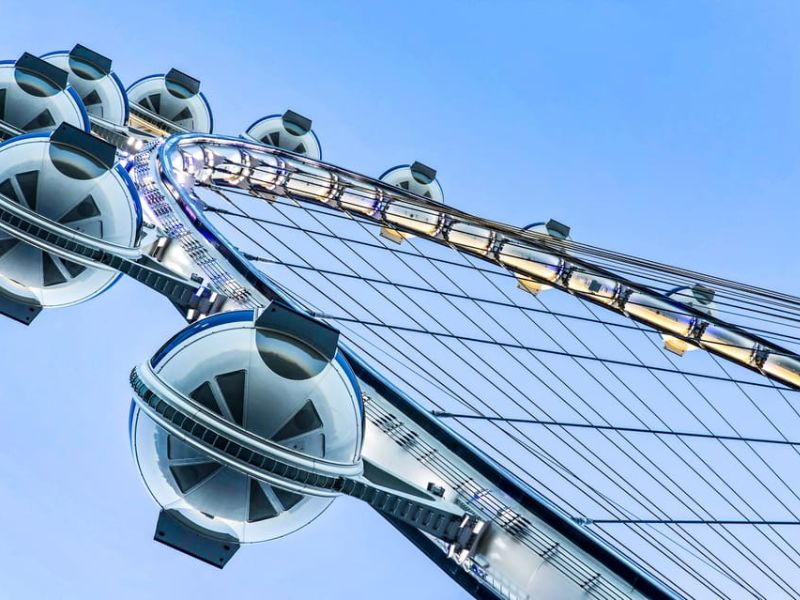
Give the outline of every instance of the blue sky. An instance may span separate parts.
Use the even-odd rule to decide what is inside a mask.
[[[266,2],[191,3],[5,2],[0,59],[72,47],[77,41],[109,56],[124,84],[174,66],[199,78],[214,111],[217,132],[237,134],[258,117],[291,108],[312,118],[323,145],[323,159],[375,176],[394,164],[420,160],[437,168],[449,205],[518,225],[553,217],[570,225],[576,240],[798,294],[795,263],[800,181],[800,43],[796,34],[800,7],[790,2],[713,3],[533,2],[276,3]],[[126,431],[129,371],[183,325],[177,313],[159,297],[124,280],[102,297],[78,307],[43,314],[30,329],[0,320],[3,358],[0,374],[5,411],[0,425],[0,517],[6,542],[0,546],[3,595],[10,598],[93,597],[138,598],[152,594],[213,598],[232,591],[272,598],[461,597],[460,591],[371,511],[342,499],[313,525],[284,540],[243,549],[221,573],[151,542],[157,511],[140,482],[130,456]]]

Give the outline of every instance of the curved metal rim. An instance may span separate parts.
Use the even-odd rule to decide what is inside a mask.
[[[180,392],[170,386],[160,378],[147,361],[134,370],[138,376],[158,397],[184,414],[190,415],[208,429],[237,443],[251,448],[269,457],[298,469],[318,472],[328,477],[357,477],[363,472],[363,465],[360,460],[350,463],[329,460],[310,456],[290,449],[255,435],[240,426],[230,423],[219,416],[206,410]]]
[[[166,165],[165,174],[174,186],[174,177],[168,155],[178,147],[194,143],[237,147],[284,157],[354,179],[358,182],[373,186],[420,208],[440,213],[452,221],[461,221],[489,229],[494,233],[493,246],[498,254],[506,243],[518,243],[558,257],[562,260],[596,275],[607,277],[617,283],[619,290],[626,290],[656,299],[675,308],[675,312],[717,325],[751,340],[753,344],[773,354],[788,356],[800,361],[800,357],[780,346],[737,326],[705,313],[656,291],[630,281],[612,272],[572,256],[556,240],[501,223],[477,217],[451,207],[433,202],[419,195],[386,184],[378,180],[335,166],[258,143],[231,137],[200,134],[185,134],[169,138],[160,149],[161,164]],[[238,273],[264,295],[277,293],[270,283],[219,234],[197,205],[184,190],[180,190],[182,202],[192,207],[195,221],[205,234],[210,234],[220,252],[229,260]],[[684,341],[702,348],[736,364],[770,378],[756,363],[739,361],[717,351],[713,345],[709,346],[684,336]],[[629,318],[659,329],[652,323],[629,313],[623,308],[608,304],[587,294],[581,294],[582,298],[604,308],[623,313]],[[457,250],[497,264],[490,253],[459,246]],[[426,236],[417,232],[410,232],[435,242],[450,244],[447,240],[438,236]],[[568,284],[543,280],[543,284],[570,291]],[[777,377],[773,378],[792,388],[797,387],[791,382]],[[531,275],[520,271],[521,276],[536,279]],[[376,219],[392,228],[396,225]],[[675,336],[675,332],[663,330],[665,334]],[[517,272],[505,264],[499,264],[506,269]],[[317,206],[320,202],[307,201]],[[447,228],[439,227],[438,233]]]

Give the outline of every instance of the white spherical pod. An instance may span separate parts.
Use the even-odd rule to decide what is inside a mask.
[[[141,211],[138,196],[127,173],[114,162],[114,147],[67,124],[63,124],[51,134],[31,134],[14,138],[0,145],[0,191],[5,199],[69,229],[118,245],[131,247],[136,244],[141,227]],[[95,296],[109,287],[120,275],[114,271],[89,267],[41,250],[4,232],[0,232],[0,292],[17,300],[49,308],[76,304]]]
[[[420,207],[416,203],[411,203],[388,192],[382,206],[383,218],[392,225],[382,227],[380,233],[384,237],[398,243],[413,236],[408,230],[430,236],[436,235],[442,227],[442,215],[438,210]],[[424,197],[438,204],[443,203],[443,191],[436,177],[436,170],[419,162],[415,162],[410,165],[401,165],[388,170],[381,175],[380,180],[385,183]],[[399,225],[400,229],[395,229],[393,225]]]
[[[58,67],[28,53],[24,53],[17,61],[0,62],[0,119],[23,132],[44,132],[54,130],[62,121],[88,132],[90,125],[87,112],[78,94],[68,83],[68,73]]]
[[[141,107],[165,121],[187,131],[202,133],[211,133],[213,129],[213,118],[209,104],[205,97],[200,91],[200,82],[176,69],[172,69],[166,74],[152,75],[139,80],[127,88],[127,96],[131,104]]]
[[[128,119],[128,102],[124,87],[119,79],[111,69],[111,60],[77,43],[73,50],[52,52],[42,56],[45,61],[67,72],[69,84],[74,88],[89,114],[122,127]]]
[[[321,160],[321,146],[317,135],[311,128],[312,120],[288,109],[283,115],[270,115],[259,120],[252,124],[241,137],[293,152],[317,160]]]
[[[436,176],[436,170],[419,162],[415,162],[409,165],[399,165],[388,170],[381,175],[380,180],[390,185],[396,186],[438,203],[444,203],[443,190]]]
[[[237,311],[211,316],[185,329],[162,347],[143,369],[177,396],[173,407],[168,397],[145,402],[139,388],[132,412],[130,433],[133,453],[146,487],[163,511],[177,511],[191,527],[206,536],[243,543],[259,542],[286,535],[308,524],[326,509],[335,494],[302,493],[302,484],[284,485],[252,458],[251,442],[276,456],[285,456],[300,463],[360,468],[363,421],[363,407],[360,392],[350,367],[336,349],[338,335],[324,325],[274,302],[263,311]],[[203,421],[208,427],[187,423],[190,412],[192,421]],[[207,431],[226,432],[211,439]],[[188,409],[186,417],[175,413]]]

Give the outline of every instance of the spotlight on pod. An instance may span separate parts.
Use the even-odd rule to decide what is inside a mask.
[[[55,51],[42,56],[45,61],[65,71],[68,75],[68,81],[80,97],[89,115],[118,126],[123,126],[128,118],[128,103],[124,86],[111,68],[112,60],[78,43],[69,51]]]
[[[258,120],[250,126],[241,137],[293,152],[317,160],[321,160],[321,145],[315,132],[311,129],[312,125],[312,120],[291,110],[287,110],[283,115],[271,115]]]
[[[138,197],[127,173],[115,163],[115,148],[83,131],[65,123],[50,134],[36,134],[15,138],[0,145],[0,209],[3,215],[0,225],[0,312],[28,324],[42,308],[59,307],[80,303],[106,290],[119,276],[118,272],[90,267],[39,249],[12,236],[3,228],[9,213],[6,207],[24,209],[25,217],[18,217],[33,223],[40,217],[70,230],[127,247],[135,246],[141,227],[141,211]]]
[[[200,91],[200,81],[176,69],[171,69],[166,75],[154,75],[138,80],[127,89],[127,94],[131,107],[131,125],[159,136],[165,136],[178,132],[186,132],[211,133],[213,128],[213,119],[210,107],[205,97]]]
[[[714,302],[715,290],[698,284],[691,287],[687,286],[675,288],[667,294],[668,297],[681,303],[701,313],[714,317],[718,311]],[[689,351],[696,350],[697,346],[691,344],[680,338],[668,335],[662,335],[664,342],[664,348],[680,356]],[[675,314],[668,316],[674,320],[686,321],[687,325],[687,337],[698,337],[702,332],[700,328],[700,320],[682,313],[677,308]]]
[[[135,393],[130,425],[132,451],[145,485],[161,510],[154,539],[218,567],[223,567],[241,544],[271,540],[302,528],[324,511],[336,495],[329,487],[335,477],[357,476],[362,472],[361,451],[364,422],[361,394],[351,368],[337,350],[338,332],[275,301],[262,311],[237,311],[211,316],[190,326],[164,345],[150,361],[134,370],[131,379]]]
[[[558,240],[570,240],[570,227],[556,220],[550,219],[546,223],[542,222],[533,223],[523,228],[524,230],[533,232],[539,234],[546,235]],[[535,295],[546,290],[551,289],[551,286],[543,284],[532,278],[522,275],[518,275],[518,287]],[[553,258],[542,254],[543,258],[541,261],[543,267]]]
[[[423,197],[433,202],[441,204],[444,200],[443,190],[436,176],[436,170],[420,162],[416,161],[409,165],[399,165],[388,170],[381,175],[380,180],[387,184],[400,188]],[[399,243],[413,235],[387,226],[381,229],[381,236]],[[406,207],[402,202],[392,202],[389,206],[402,212],[407,212]],[[435,219],[435,215],[426,213],[421,218],[426,221]],[[438,222],[429,224],[432,230],[438,229]],[[402,215],[397,215],[398,219],[402,219]],[[421,224],[424,228],[426,224]]]
[[[67,123],[88,132],[90,125],[86,111],[77,93],[68,83],[68,72],[29,53],[25,53],[15,62],[0,62],[0,138],[9,138],[22,133],[51,131],[61,123]]]

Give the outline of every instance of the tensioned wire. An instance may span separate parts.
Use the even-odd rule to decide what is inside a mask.
[[[583,370],[588,374],[599,384],[603,387],[604,390],[617,400],[620,404],[624,406],[624,403],[621,402],[618,397],[611,392],[611,390],[601,384],[597,378],[592,375],[590,371],[589,371],[585,369]],[[748,505],[749,509],[754,510],[752,506],[751,506],[738,494],[734,488],[728,485],[727,484],[722,478],[720,478],[722,483],[725,484],[727,488],[743,502]],[[643,405],[648,406],[644,402],[630,387],[626,385],[625,387],[629,390],[628,391],[632,393]],[[770,492],[769,488],[765,485],[761,481],[755,473],[751,472],[753,471],[748,470],[753,477],[758,481],[762,483],[767,491]],[[591,350],[587,345],[582,342],[578,336],[574,334],[571,330],[568,329],[573,335],[587,350],[591,351]],[[710,468],[710,465],[709,465],[698,455],[696,453],[691,447],[687,445],[687,448],[696,456]],[[683,459],[680,455],[676,453],[676,456],[682,460],[686,466],[693,470],[694,470],[692,466]],[[755,558],[761,562],[763,566],[771,570],[774,574],[774,570],[770,569],[770,567],[765,563],[761,560],[754,556],[754,558]],[[450,283],[459,287],[459,290],[463,292],[463,290],[450,278],[445,275]],[[605,365],[609,372],[616,376],[618,380],[622,383],[623,383],[619,377],[615,374],[613,370],[609,368]],[[547,333],[544,329],[540,328],[539,328],[542,332],[546,334],[550,337],[552,341],[556,341],[553,337],[548,334]],[[500,323],[495,320],[494,321],[495,323],[502,328],[505,332],[506,333],[511,333],[506,330],[500,324]],[[654,416],[655,416],[660,419],[655,411],[650,410]],[[729,503],[734,510],[738,510],[733,503]],[[671,446],[667,444],[664,445],[669,449],[672,450]],[[668,477],[668,480],[672,483],[676,483],[672,479]],[[470,263],[471,261],[465,257],[465,262]],[[764,538],[769,542],[772,543],[771,539],[767,537],[768,538]],[[578,361],[574,361],[578,364],[578,366],[582,367],[582,366]],[[720,495],[722,498],[727,500],[727,498],[721,494]],[[783,552],[781,551],[783,550],[776,546],[777,550]],[[777,498],[778,497],[773,495],[777,501],[781,501]],[[413,271],[413,267],[410,267],[410,265],[405,265],[408,267],[412,269]],[[662,475],[665,476],[667,474],[662,471]],[[790,560],[794,560],[792,559],[787,554],[787,559],[788,557]],[[662,421],[664,420],[661,420],[662,424],[666,425],[667,424]],[[534,325],[539,325],[532,321]],[[784,508],[789,509],[784,504]],[[439,268],[434,265],[437,270]],[[451,304],[455,308],[451,301],[450,305]],[[779,577],[781,576],[778,576],[776,572],[775,575]],[[414,243],[412,242],[408,242],[412,244]],[[559,344],[559,347],[563,347]],[[634,413],[631,412],[632,416]],[[757,513],[758,515],[757,511],[753,511]],[[739,513],[743,515],[744,517],[743,513]],[[657,465],[653,465],[656,466],[658,469]],[[419,252],[418,248],[417,251]],[[796,561],[795,564],[797,564]]]
[[[771,472],[785,485],[791,494],[795,496],[799,501],[800,499],[791,487],[786,484],[785,480],[778,475],[774,470],[761,456],[758,452],[753,449],[755,454],[758,456],[761,461],[767,468]],[[769,418],[752,400],[740,386],[738,386],[753,405],[764,417],[766,419],[774,426],[774,424]],[[765,485],[764,485],[762,481],[762,484],[769,494],[770,493],[789,513],[794,515],[790,509]],[[761,481],[755,473],[744,465],[728,448],[723,445],[740,464],[758,481]],[[568,325],[567,325],[562,322],[566,329],[588,350],[591,351],[589,347],[581,341],[579,337],[570,329]],[[700,390],[693,386],[696,392],[698,392],[710,406],[714,407],[713,406],[704,394]],[[631,353],[631,355],[635,357],[635,353],[633,353],[630,349],[624,342],[624,341],[620,339],[616,336],[614,336],[619,342],[625,346],[627,350]],[[748,503],[738,494],[734,488],[727,486],[728,488],[746,504]],[[488,278],[484,273],[481,273],[490,285],[497,285],[493,281]],[[637,395],[633,391],[629,386],[625,385],[626,388],[632,393],[641,401],[641,398]],[[589,311],[593,316],[595,314],[589,305],[584,302],[584,304]],[[787,543],[785,539],[784,540],[778,531],[774,532],[791,548],[793,547]],[[464,261],[472,264],[472,259],[469,257],[463,257]],[[720,364],[720,361],[716,357],[712,357],[717,364]],[[726,371],[724,371],[727,378],[730,378],[730,374]],[[662,354],[666,355],[662,347],[658,349],[662,352]],[[505,296],[505,292],[498,288],[498,290]],[[647,339],[655,345],[651,337]],[[660,382],[663,386],[663,382],[659,378],[655,378]],[[727,423],[734,431],[736,431],[730,423]],[[696,418],[702,426],[702,421],[696,417]],[[684,407],[691,412],[689,408],[684,404]],[[670,361],[670,363],[675,364],[672,360],[667,357]],[[609,371],[617,375],[610,368]],[[742,440],[741,435],[738,439],[744,441],[748,440]],[[667,391],[671,391],[665,386],[664,386]],[[798,564],[794,560],[790,559],[796,564]],[[526,315],[529,319],[530,319],[530,315]],[[676,400],[680,400],[676,395]],[[689,450],[694,452],[690,447]],[[727,485],[725,481],[722,482]]]
[[[209,212],[214,212],[228,215],[233,217],[242,218],[268,225],[291,229],[323,237],[333,238],[350,243],[387,251],[403,255],[418,256],[414,253],[410,253],[399,248],[395,249],[361,240],[336,236],[328,233],[261,218],[238,214],[215,207],[208,207]],[[800,337],[793,336],[773,331],[750,327],[750,331],[766,336],[782,337],[789,341],[800,341]],[[516,276],[508,272],[475,267],[477,270],[501,277],[513,278],[516,282]],[[430,260],[443,264],[462,266],[458,263],[438,257],[430,257]],[[621,323],[614,323],[613,326],[634,328],[634,326]],[[502,303],[488,299],[477,299],[485,302],[498,304]],[[561,315],[570,318],[583,318],[573,315]],[[449,295],[454,295],[450,293],[430,290]],[[345,273],[335,273],[344,276],[351,276]],[[674,288],[664,288],[665,293]],[[366,220],[365,224],[376,225]],[[513,303],[507,305],[517,308]],[[525,309],[536,311],[533,307]],[[342,215],[336,215],[343,218],[349,218]],[[717,311],[725,314],[729,311]],[[675,310],[676,314],[684,314]],[[683,285],[688,282],[679,282]],[[772,321],[765,319],[766,323]],[[237,193],[247,194],[241,192],[232,192]]]
[[[577,255],[581,255],[603,258],[614,263],[635,266],[660,273],[662,277],[667,274],[679,275],[685,280],[708,283],[719,289],[727,289],[743,297],[749,293],[764,302],[775,302],[785,310],[794,307],[800,308],[800,298],[787,294],[777,292],[656,262],[570,240],[557,239],[543,233],[513,227],[472,216],[444,205],[438,205],[412,193],[392,189],[390,193],[394,198],[417,205],[430,211],[450,213],[454,217],[462,217],[493,229],[530,239],[542,246],[563,255],[568,259]],[[346,186],[350,194],[372,202],[375,198],[371,188],[357,184]],[[323,189],[331,185],[330,179],[313,173],[303,172],[303,179],[312,181],[316,180]],[[259,166],[251,169],[275,175],[283,170],[272,166]],[[519,240],[509,239],[507,243],[520,244]],[[317,201],[302,200],[313,204],[322,205]],[[234,163],[228,163],[232,166],[239,167]]]
[[[413,359],[411,359],[406,355],[401,352],[401,353],[406,359],[411,361],[412,365],[414,363]],[[571,480],[567,479],[568,482],[574,485],[574,479],[580,479],[574,476],[573,475],[573,480]],[[484,443],[485,443],[491,448],[493,447],[492,444],[488,443],[484,438]],[[552,492],[552,490],[551,489],[546,487],[547,486],[543,486],[545,490],[546,489],[547,489]],[[537,455],[534,452],[534,456],[537,458],[541,458],[541,457]],[[417,364],[416,363],[416,367],[419,368],[422,366]],[[559,497],[559,495],[557,494],[553,494],[557,497]],[[643,535],[639,532],[637,532],[638,535]],[[533,477],[534,481],[536,481],[536,477]],[[479,439],[481,439],[479,434],[475,434],[478,435]],[[244,232],[240,232],[246,235],[248,235]],[[587,493],[583,490],[579,490],[585,493]],[[270,234],[269,233],[268,230],[266,233]],[[523,472],[525,472],[523,468]]]
[[[720,574],[745,588],[749,587],[747,583],[735,581],[730,572],[723,571],[718,565],[711,562],[707,553],[703,556],[670,537],[664,532],[652,527],[652,535],[664,537],[670,543],[678,547]],[[719,589],[715,587],[701,574],[681,557],[664,546],[660,550],[663,554],[675,562],[680,568],[694,577],[710,590],[720,597],[729,597]],[[393,370],[391,366],[361,345],[359,349],[374,360],[387,372],[402,379],[402,375]],[[661,573],[660,567],[640,557],[644,564],[655,573]],[[597,493],[625,514],[632,514],[598,491]],[[615,535],[606,532],[607,538],[617,543],[617,547],[625,547]],[[636,531],[635,535],[640,537],[650,545],[654,545],[654,540],[645,538],[642,532]],[[484,442],[490,449],[498,450],[491,444],[479,435],[475,434],[478,440]],[[385,350],[378,348],[379,352],[386,354],[390,360],[398,361],[397,357],[387,354]],[[673,582],[675,588],[681,591],[681,583]],[[416,391],[420,396],[425,397],[424,392]],[[631,523],[636,523],[635,519],[631,518]],[[413,389],[413,385],[408,385]],[[367,345],[373,345],[368,342]]]
[[[261,219],[253,217],[251,221],[267,225],[284,227],[310,234],[333,238],[334,236],[302,227],[289,225],[267,219]],[[395,286],[418,291],[425,291],[455,298],[464,296],[462,294],[455,294],[451,292],[437,290],[429,287],[412,285],[395,282],[389,282]],[[521,307],[509,302],[503,302],[486,298],[472,298],[467,299],[494,305],[516,308],[531,312],[543,312],[542,310],[531,307]],[[328,269],[318,269],[304,265],[293,265],[298,268],[312,271],[316,270],[323,271],[330,275],[353,278],[359,278],[352,274]],[[596,317],[592,321],[623,329],[637,329],[636,326],[626,323],[617,323],[603,320]],[[552,314],[567,318],[581,320],[590,320],[578,315],[553,312]],[[209,206],[208,211],[223,215],[234,216],[234,213]],[[262,257],[251,256],[252,259],[268,262],[277,262],[283,264],[284,262]],[[771,383],[743,382],[744,385],[759,385],[763,387],[772,387]],[[776,333],[750,328],[752,330],[769,335],[778,335]],[[368,278],[362,278],[380,284],[386,284],[387,282]],[[348,242],[362,245],[365,243],[358,240],[347,239]],[[489,271],[489,273],[503,276],[507,274]],[[431,258],[442,265],[443,261],[439,259]],[[402,254],[417,256],[415,254],[406,252]],[[443,264],[454,264],[451,260]],[[241,218],[248,218],[242,215],[235,215]],[[790,388],[785,388],[789,391],[797,391]],[[660,332],[651,332],[660,336]]]
[[[502,226],[501,229],[516,229],[514,233],[524,233],[533,239],[540,238],[540,244],[547,248],[551,248],[554,244],[563,246],[570,245],[577,245],[577,243],[567,240],[557,240],[547,235],[536,232],[525,232],[519,229]],[[321,178],[314,174],[304,173],[305,179],[317,179],[320,183],[321,187],[326,187],[330,185],[330,181],[326,178]],[[692,272],[687,272],[693,275],[689,278],[695,281],[710,278],[701,274]],[[254,170],[265,170],[271,174],[276,172],[276,167],[254,168]],[[711,278],[717,282],[718,287],[724,287],[726,280],[721,280],[718,278]],[[304,202],[314,204],[318,206],[324,206],[319,202],[305,199]],[[372,201],[374,197],[366,193],[362,198]],[[510,240],[506,243],[517,244],[521,243],[514,240]],[[435,210],[442,210],[447,207],[440,206],[435,208]],[[356,213],[353,215],[363,219],[363,215]],[[558,247],[554,252],[559,253]],[[603,252],[608,254],[608,250]],[[736,284],[741,286],[744,284]]]
[[[665,294],[673,291],[675,287],[679,287],[698,282],[695,280],[684,278],[665,279],[663,274],[656,276],[648,275],[645,271],[620,268],[615,269],[618,274],[638,276],[646,280],[654,281],[662,284],[666,281],[670,281],[672,285],[665,287],[651,286],[655,290]],[[383,226],[372,220],[366,219],[361,215],[338,211],[339,212],[331,212],[334,210],[319,203],[313,202],[307,200],[303,202],[312,204],[306,207],[308,211],[321,213],[345,219],[356,219],[372,226]],[[788,327],[798,328],[799,326],[786,324],[787,312],[776,313],[762,310],[754,312],[761,313],[767,316],[782,317],[784,322],[776,321],[766,318],[761,319],[765,322],[770,322],[784,325]],[[715,288],[715,303],[717,307],[722,306],[727,306],[733,308],[742,308],[739,304],[729,302],[725,302],[719,299],[728,297],[736,300],[736,296],[727,296],[722,292]],[[751,317],[754,311],[743,312],[736,310],[728,310],[717,308],[716,312],[720,314],[729,314],[738,316]],[[280,197],[276,197],[272,202],[289,205],[291,205]],[[516,276],[506,271],[505,275],[511,277]],[[676,310],[676,314],[684,314],[679,311]],[[361,241],[355,241],[355,243],[365,243]],[[492,259],[489,263],[496,264]],[[598,267],[605,266],[597,263]],[[791,321],[797,322],[796,318]],[[320,207],[324,208],[316,208],[315,205]],[[749,304],[755,304],[750,301]],[[249,195],[245,191],[245,195]],[[537,262],[533,260],[530,262]]]
[[[763,483],[759,477],[754,473],[726,446],[722,444],[723,448],[725,448],[756,480],[760,482],[768,493],[791,514],[796,517],[789,507],[778,498],[767,485]],[[751,447],[754,453],[763,464],[787,489],[799,502],[800,498],[795,492],[785,481],[760,454],[757,450]],[[710,401],[704,393],[700,390],[682,373],[685,379],[708,405],[715,410],[725,423],[738,435],[738,431],[716,408]],[[689,407],[663,383],[661,379],[655,376],[650,367],[648,369],[661,386],[671,394],[684,408],[688,412],[693,415],[700,425],[704,426],[701,419],[695,415]],[[781,435],[783,435],[774,423],[762,409],[752,399],[742,387],[736,382],[737,387],[745,396],[752,405],[773,427]],[[585,348],[591,352],[591,350],[571,328],[562,322],[567,331]],[[649,342],[657,347],[658,351],[674,366],[674,360],[668,356],[663,347],[659,347],[651,338],[647,338]],[[613,370],[607,367],[610,372],[641,402],[645,404],[643,400],[627,385],[625,384]],[[633,357],[638,359],[636,355],[624,341],[612,332],[610,332],[614,337]],[[711,355],[712,360],[721,367],[726,378],[730,381],[731,377],[729,372],[723,368],[719,359],[715,356]],[[752,509],[746,501],[739,495],[737,491],[723,480],[722,483],[727,487],[746,504]],[[584,301],[583,304],[590,313],[594,316],[596,312]],[[473,262],[471,258],[464,256],[463,259],[470,264]],[[494,282],[486,278],[485,274],[482,274],[489,284],[496,286]],[[497,288],[500,293],[505,294],[500,288]],[[655,417],[660,419],[656,413],[652,411]],[[695,453],[693,449],[687,446],[692,453]],[[537,299],[544,306],[541,299]],[[774,532],[780,537],[779,532]],[[706,430],[710,433],[710,431],[706,426]],[[529,319],[531,315],[526,315]],[[681,372],[677,368],[676,371]]]
[[[757,481],[762,484],[765,490],[788,512],[797,518],[785,503],[779,499],[772,489],[768,486],[725,444],[720,439],[720,445]],[[729,428],[738,434],[738,432],[731,422],[721,413],[702,391],[684,376],[687,382],[702,399],[710,406]],[[795,498],[800,499],[794,491],[761,455],[758,451],[747,442],[745,442],[762,463],[787,489]],[[744,500],[734,487],[728,484],[725,479],[720,478],[722,483],[735,495],[741,500],[759,517],[759,513],[751,505]],[[653,377],[683,405],[685,409],[694,415],[690,408],[670,390],[656,374],[652,373]],[[665,350],[654,343],[651,337],[646,339],[658,349],[670,363],[674,365],[674,360],[668,356]],[[769,419],[757,404],[753,403],[752,399],[746,395],[747,399],[752,403],[755,409],[771,423]],[[796,548],[792,545],[777,531],[772,531],[796,553]],[[627,349],[635,359],[636,355],[625,342],[612,333],[617,340]],[[584,303],[588,311],[594,313],[591,307]],[[795,560],[787,556],[796,566],[800,567]],[[698,422],[705,427],[701,419],[695,416]],[[714,361],[720,364],[716,357],[711,356]],[[767,538],[774,545],[772,538]]]
[[[336,238],[331,234],[267,219],[236,214],[216,207],[208,207],[208,211],[219,214],[248,220],[257,223],[286,228],[321,237]],[[463,294],[457,294],[428,287],[391,282],[392,285],[418,291],[425,291],[451,297],[463,297]],[[544,312],[533,307],[522,307],[509,302],[503,302],[486,298],[469,297],[465,299],[529,311],[534,312]],[[414,253],[381,246],[360,240],[349,238],[337,238],[342,241],[367,247],[378,247],[396,254],[418,256]],[[791,336],[761,329],[750,327],[751,331],[771,337],[782,337],[789,341],[800,340]],[[325,271],[327,274],[353,278],[353,274],[339,271],[319,269],[305,265],[294,265],[300,269]],[[635,326],[627,323],[617,323],[603,320],[596,317],[592,321],[607,324],[614,327],[632,329],[639,329]],[[551,313],[568,319],[587,320],[587,318],[572,314],[560,313]],[[481,272],[487,272],[492,275],[516,278],[509,273],[480,269]],[[440,264],[463,265],[438,258],[431,257],[431,260]],[[773,387],[770,383],[759,384],[755,382],[742,382],[747,385],[761,385],[765,387]],[[266,262],[274,262],[272,259],[261,257],[251,257]],[[375,283],[384,284],[387,282],[373,279]],[[234,191],[233,193],[247,194],[243,192]],[[785,388],[789,391],[796,391],[789,388]],[[282,264],[284,261],[276,261]]]
[[[710,358],[728,380],[735,385],[737,389],[762,418],[783,438],[783,443],[789,440],[775,422],[750,395],[744,387],[736,380],[732,376],[721,360],[713,354],[709,354]],[[740,435],[737,429],[697,386],[690,380],[685,373],[680,373],[686,381],[700,396],[706,403],[715,412],[731,431]],[[799,502],[800,497],[794,490],[755,449],[751,448],[759,459]],[[655,347],[669,364],[675,366],[675,360],[661,347],[654,343],[651,336],[647,336],[645,330],[640,326],[639,328],[649,343]],[[800,419],[800,413],[794,404],[790,402],[778,387],[774,386],[785,404],[794,415]],[[608,332],[636,359],[636,354],[628,345],[613,332]],[[586,310],[593,315],[597,314],[589,304],[582,302]],[[800,451],[794,448],[796,454],[800,457]],[[706,431],[711,432],[706,426]],[[747,440],[748,446],[751,440]],[[698,419],[699,424],[703,423]],[[657,379],[661,379],[652,374]]]
[[[725,295],[715,289],[715,299],[716,313],[720,315],[734,315],[739,317],[751,319],[754,314],[759,314],[763,313],[765,315],[758,321],[771,323],[794,329],[800,328],[800,325],[795,325],[796,319],[792,319],[792,323],[786,322],[786,313],[776,313],[769,311],[758,310],[750,307],[744,307],[748,312],[741,312],[741,305],[723,301]],[[318,208],[314,206],[306,206],[307,210],[347,219],[355,219],[366,224],[373,226],[380,226],[380,224],[373,221],[367,220],[358,215],[351,215],[339,212],[335,213],[329,208],[326,209],[321,203],[313,203],[324,208]],[[662,293],[669,293],[676,287],[681,287],[695,282],[683,279],[671,281],[671,285],[664,287],[650,286],[650,288]],[[767,337],[774,335],[784,337],[788,334],[777,332],[772,332],[752,327],[747,327],[747,329],[756,333],[762,333]],[[510,277],[515,277],[514,274],[507,272],[499,272],[489,270],[489,272]],[[275,222],[267,224],[287,227],[291,228],[291,226]],[[770,316],[783,317],[784,321],[777,321],[768,317]],[[278,204],[289,204],[281,199],[272,201]],[[626,269],[617,269],[618,273],[626,274]],[[363,244],[368,243],[355,239],[353,243]],[[723,307],[728,306],[738,310],[728,310]],[[683,314],[681,311],[676,309],[675,314]],[[490,260],[490,264],[498,264],[494,261]],[[245,195],[251,196],[245,192],[241,192]],[[647,279],[646,273],[643,277]],[[398,251],[402,254],[402,249]]]
[[[402,355],[407,359],[409,359],[411,358],[406,355],[405,355],[401,352],[399,353]],[[488,441],[484,440],[485,443],[490,447],[492,447],[492,443],[491,445]],[[541,459],[541,456],[537,456],[536,452],[535,454],[534,452],[534,456]],[[575,474],[571,474],[572,477],[576,477]],[[240,232],[243,233],[244,235],[248,235],[244,232]],[[415,361],[411,360],[412,363]],[[528,450],[529,451],[530,451],[529,447]],[[546,464],[547,464],[546,460],[545,463]],[[550,465],[551,467],[553,466],[551,465]],[[416,365],[419,366],[421,365]]]
[[[760,480],[760,478],[741,462],[732,451],[723,444],[726,449],[756,480],[760,482],[768,493],[774,497],[776,501],[780,504],[791,514],[796,517],[789,507],[784,504],[770,489],[769,487]],[[774,474],[787,488],[792,495],[800,501],[800,499],[791,487],[787,485],[784,479],[780,477],[755,449],[751,448],[768,470]],[[634,392],[629,386],[625,384],[613,370],[607,367],[609,372],[617,378],[634,397],[636,397],[641,403],[646,405],[639,395]],[[585,348],[591,352],[591,350],[568,326],[562,322],[562,324],[573,337]],[[738,493],[734,488],[728,485],[726,481],[722,480],[720,481],[735,495],[750,508],[752,508]],[[745,395],[759,412],[774,426],[767,416],[752,400],[745,392]],[[693,386],[695,390],[706,402],[708,405],[713,407],[713,405],[702,392],[702,391]],[[635,354],[624,342],[624,341],[615,336],[615,337],[635,358]],[[691,409],[682,402],[678,397],[673,394],[677,400],[683,404],[684,408],[692,414]],[[663,382],[658,378],[656,378],[659,382],[668,392],[672,393],[667,386],[663,386]],[[472,264],[472,259],[468,257],[463,257],[464,261]],[[489,285],[496,285],[483,274],[482,274],[488,281]],[[695,451],[691,447],[687,446],[690,452],[696,455]],[[651,411],[663,424],[665,424],[655,412]],[[589,306],[584,303],[587,309],[593,314],[594,313]],[[695,415],[696,420],[702,425],[702,421]],[[730,374],[725,371],[725,375],[730,379]],[[727,424],[738,434],[731,424]],[[659,350],[666,355],[662,347]],[[800,567],[794,560],[790,558],[796,565]],[[715,362],[719,363],[715,356],[714,358]],[[779,532],[774,532],[780,537],[781,537]],[[498,288],[498,290],[505,295],[503,291]],[[675,363],[667,357],[673,365]],[[652,344],[653,341],[650,337],[649,340]],[[724,416],[720,415],[724,421]],[[758,511],[753,512],[758,515]],[[530,319],[530,315],[526,316]],[[741,386],[738,387],[741,391]],[[698,456],[701,460],[703,459]]]

